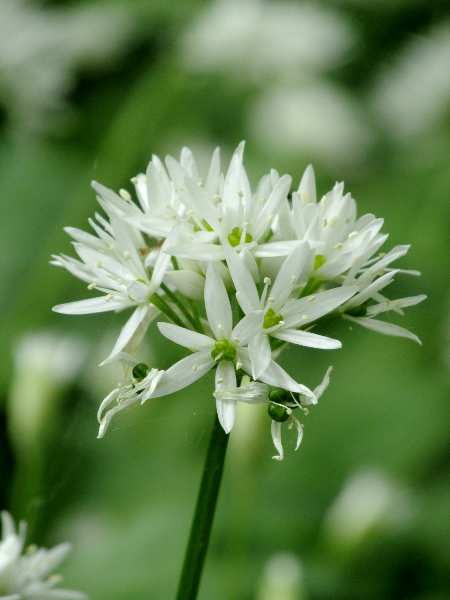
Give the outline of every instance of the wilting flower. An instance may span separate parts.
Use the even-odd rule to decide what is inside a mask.
[[[55,587],[61,581],[61,577],[57,575],[51,575],[52,571],[64,560],[71,548],[71,544],[63,543],[49,550],[30,546],[23,555],[26,530],[26,524],[21,522],[17,533],[12,516],[7,511],[1,511],[2,527],[2,540],[0,544],[0,599],[5,600],[42,600],[46,599],[63,600],[87,600],[87,596],[80,592]]]

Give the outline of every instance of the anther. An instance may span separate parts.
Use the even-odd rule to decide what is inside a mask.
[[[222,222],[223,218],[222,216],[218,215],[217,214],[216,218],[219,223]]]
[[[192,371],[197,371],[198,369],[198,365],[196,364],[194,364],[192,368],[194,370]]]
[[[316,296],[315,295],[311,295],[308,297],[308,301],[310,302],[315,300]]]
[[[217,328],[219,329],[217,330],[223,331],[224,329],[223,325],[222,324],[218,324]]]
[[[323,196],[320,202],[320,204],[322,207],[326,207],[327,201],[327,200],[326,196]]]
[[[199,179],[197,183],[198,188],[199,187],[202,187],[203,185],[203,180],[201,179]]]
[[[266,198],[261,198],[256,202],[259,204],[263,204],[266,200]]]
[[[112,244],[111,244],[108,249],[110,250],[108,251],[113,251],[115,248],[116,247]]]
[[[217,382],[219,385],[223,383],[224,379],[223,378],[219,378],[218,377]]]
[[[131,259],[131,255],[130,251],[125,251],[124,254],[124,258],[127,260]]]
[[[335,215],[329,219],[328,223],[328,227],[330,228],[334,228],[336,225],[338,221],[338,219]]]
[[[185,189],[185,185],[184,183],[180,183],[179,185],[179,189],[182,191],[186,190]]]
[[[100,253],[104,255],[107,253],[102,249],[100,249],[99,252]]]
[[[237,370],[241,369],[243,365],[238,360],[236,363],[236,370]]]
[[[338,242],[334,247],[334,249],[339,250],[343,247],[343,244],[340,242]]]
[[[233,337],[233,341],[238,344],[240,343],[240,339],[236,337]]]
[[[196,213],[195,212],[195,211],[191,209],[190,209],[186,211],[186,215],[190,216]]]
[[[302,314],[302,320],[307,321],[308,319],[308,315],[304,314],[303,316]]]
[[[138,179],[136,177],[132,177],[134,178],[131,178],[131,182],[135,185],[138,183]]]
[[[96,264],[97,268],[102,268],[102,264],[101,261],[98,261]]]
[[[271,285],[271,279],[269,277],[265,277],[264,279],[264,283],[267,285]]]
[[[237,193],[240,198],[244,197],[242,196],[244,195],[242,190],[239,190]]]
[[[326,228],[325,227],[327,226],[327,220],[328,219],[324,218],[322,220],[322,227]]]
[[[113,297],[113,295],[111,294],[107,294],[104,299],[105,299],[105,302],[109,302]]]
[[[294,285],[296,283],[297,279],[297,277],[293,275],[291,278],[291,284]]]
[[[213,196],[213,199],[217,202],[215,203],[220,203],[222,202],[222,198],[221,196],[216,194],[216,195]]]
[[[94,289],[97,285],[97,284],[98,283],[94,282],[92,283],[87,286],[88,290],[90,290]]]
[[[348,239],[351,239],[357,236],[358,235],[358,231],[354,231],[352,232],[348,235]]]
[[[271,222],[273,219],[273,215],[269,215],[266,219],[267,223],[271,223]]]
[[[197,352],[198,350],[198,348],[194,346],[192,346],[192,345],[187,348],[192,352]]]
[[[119,192],[120,196],[125,200],[127,201],[131,201],[131,196],[128,191],[124,189],[120,189]]]
[[[268,301],[271,303],[274,303],[275,301],[276,300],[272,297],[269,297]]]
[[[281,320],[281,322],[280,320],[278,324],[281,326],[284,326],[285,325],[285,321]]]
[[[119,278],[116,280],[116,282],[118,285],[122,285],[123,284],[123,280]]]

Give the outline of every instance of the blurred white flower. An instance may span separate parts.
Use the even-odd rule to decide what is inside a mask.
[[[346,92],[331,84],[317,78],[306,83],[284,82],[265,89],[252,108],[249,118],[252,134],[266,147],[283,155],[297,153],[311,160],[320,160],[335,167],[363,158],[371,144],[372,132],[364,121],[362,112],[356,100]]]
[[[265,566],[264,572],[256,596],[256,600],[301,600],[306,597],[304,588],[303,571],[301,563],[298,557],[292,553],[284,552],[280,552],[270,557]]]
[[[398,526],[410,519],[413,513],[413,507],[409,493],[396,482],[381,472],[374,470],[368,470],[356,473],[352,475],[330,507],[324,521],[326,535],[338,546],[354,547],[369,533],[374,530]]]
[[[450,22],[444,22],[432,28],[423,36],[414,39],[402,49],[397,57],[382,69],[372,91],[372,103],[375,111],[384,123],[387,132],[400,140],[407,140],[432,128],[447,118],[450,105]]]
[[[21,0],[0,0],[0,104],[4,105],[10,118],[19,122],[23,128],[53,129],[63,122],[57,119],[68,106],[64,97],[73,86],[75,69],[82,67],[105,67],[116,52],[121,49],[129,38],[132,30],[130,17],[125,7],[110,3],[96,6],[79,6],[57,9],[44,9]]]
[[[8,600],[86,600],[87,596],[83,593],[71,590],[54,588],[63,579],[58,575],[51,575],[52,571],[64,560],[71,548],[70,544],[66,543],[60,544],[49,550],[30,546],[22,556],[25,540],[26,526],[25,522],[21,522],[17,533],[12,516],[7,511],[1,511],[2,527],[2,540],[0,544],[0,599]]]
[[[48,428],[59,403],[58,399],[62,388],[73,381],[79,372],[86,355],[87,349],[79,339],[54,334],[46,330],[27,334],[18,341],[14,350],[14,371],[8,401],[9,423],[10,430],[16,445],[26,451],[36,443],[44,431]]]
[[[182,56],[189,69],[200,71],[226,71],[236,80],[244,82],[249,79],[266,85],[266,78],[289,78],[301,76],[306,72],[322,70],[339,63],[353,43],[354,37],[352,29],[342,16],[331,10],[309,2],[299,3],[282,1],[276,3],[265,0],[217,0],[204,11],[182,40]]]

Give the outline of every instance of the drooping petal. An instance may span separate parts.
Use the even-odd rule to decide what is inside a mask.
[[[268,395],[269,387],[265,384],[257,382],[254,382],[245,386],[230,388],[226,388],[222,387],[215,391],[213,395],[217,398],[219,397],[224,400],[233,400],[251,404],[255,404],[266,403],[268,400]]]
[[[227,399],[218,395],[216,397],[216,406],[218,418],[226,434],[229,433],[233,427],[236,409],[236,399],[231,398]],[[223,388],[236,388],[236,378],[234,365],[228,361],[220,361],[217,367],[215,380],[216,382],[216,392]]]
[[[354,317],[344,314],[343,317],[371,330],[387,335],[409,338],[421,345],[421,342],[418,337],[406,329],[393,324],[365,317]]]
[[[278,455],[272,457],[273,459],[283,461],[284,453],[281,440],[281,423],[271,420],[271,431],[273,443],[275,447],[278,452]]]
[[[327,370],[325,375],[321,383],[314,389],[314,393],[318,401],[328,386],[330,381],[330,374],[332,371],[333,367],[331,365]]]

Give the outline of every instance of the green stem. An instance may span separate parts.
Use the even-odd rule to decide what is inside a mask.
[[[154,293],[150,298],[151,303],[155,305],[162,312],[177,325],[184,328],[186,327],[185,323],[181,319],[161,297]]]
[[[189,322],[197,331],[203,333],[198,328],[197,324],[194,318],[184,305],[179,299],[174,292],[171,291],[166,284],[162,283],[161,286],[168,298],[178,307],[185,317]]]
[[[208,546],[222,475],[225,457],[229,436],[224,431],[220,424],[216,413],[202,478],[198,495],[196,507],[186,551],[182,572],[180,578],[176,600],[196,600],[205,558]]]
[[[204,331],[199,315],[196,305],[195,306],[194,300],[188,298],[188,302],[192,312],[192,315],[194,319],[196,324],[196,328],[199,333],[204,333]]]

